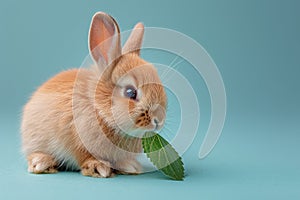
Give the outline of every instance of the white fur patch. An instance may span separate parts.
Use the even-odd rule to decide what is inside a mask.
[[[156,168],[152,163],[148,157],[147,157],[145,153],[141,153],[139,154],[138,154],[137,158],[136,158],[139,163],[140,163],[142,167],[142,171],[144,172],[148,172],[155,171],[156,169]]]

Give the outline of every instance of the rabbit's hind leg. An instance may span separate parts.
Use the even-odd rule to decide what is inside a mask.
[[[48,154],[43,153],[39,152],[35,152],[37,153],[32,153],[27,157],[28,163],[28,172],[36,174],[49,173],[56,173],[58,172],[57,167],[57,163],[54,158],[54,157]]]

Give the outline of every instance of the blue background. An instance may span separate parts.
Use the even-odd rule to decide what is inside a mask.
[[[300,126],[300,83],[299,79],[300,71],[300,1],[294,0],[281,1],[273,0],[181,1],[78,1],[2,0],[0,4],[0,53],[1,57],[0,86],[1,95],[0,104],[0,199],[47,199],[64,198],[81,199],[85,198],[100,199],[157,199],[161,198],[176,199],[191,198],[206,199],[300,199]],[[226,123],[220,140],[213,152],[205,160],[198,160],[198,152],[207,124],[202,126],[196,139],[189,150],[183,155],[187,176],[184,182],[170,181],[158,172],[134,176],[120,176],[110,179],[96,179],[82,176],[78,173],[64,172],[53,175],[31,175],[26,172],[26,163],[20,152],[19,126],[22,107],[36,87],[59,71],[80,65],[87,53],[87,36],[90,20],[93,14],[100,10],[108,13],[116,18],[122,30],[129,30],[137,21],[142,21],[147,26],[167,27],[185,33],[200,43],[210,54],[218,66],[224,80],[227,93],[228,107]],[[209,109],[204,109],[200,116],[209,116]],[[205,103],[208,94],[203,97]]]

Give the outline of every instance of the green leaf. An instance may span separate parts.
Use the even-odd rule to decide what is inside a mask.
[[[150,160],[157,168],[159,170],[167,176],[175,180],[183,180],[184,176],[184,170],[183,163],[180,156],[178,154],[172,146],[162,137],[158,134],[154,132],[146,132],[143,137],[142,139],[142,143],[144,151],[144,152]]]

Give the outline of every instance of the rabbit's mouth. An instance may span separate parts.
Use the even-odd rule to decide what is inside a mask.
[[[142,119],[139,117],[137,117],[134,124],[129,128],[129,127],[121,129],[123,133],[124,132],[128,135],[135,137],[143,137],[144,133],[147,132],[152,131],[157,132],[163,128],[165,120],[165,118],[158,120],[157,117],[151,117],[147,118],[143,117]]]
[[[151,131],[151,132],[154,131],[156,132],[160,130],[163,126],[164,125],[150,124],[146,127],[141,127],[135,128],[131,130],[126,132],[126,134],[131,136],[134,137],[142,138],[145,133]]]

